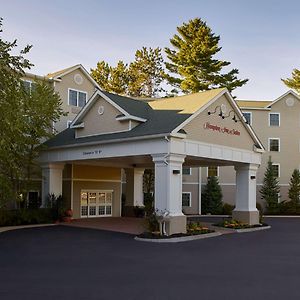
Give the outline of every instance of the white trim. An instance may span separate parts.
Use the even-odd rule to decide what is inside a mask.
[[[209,167],[217,167],[217,175],[214,177],[219,177],[219,166],[212,165],[207,167],[206,168],[206,175],[207,179],[209,176],[208,175],[208,171]]]
[[[227,91],[228,90],[224,89],[214,97],[210,100],[204,105],[202,106],[188,118],[173,130],[172,133],[176,133],[189,123],[195,118],[203,111],[208,107],[220,97],[226,93]]]
[[[79,205],[80,213],[80,218],[85,218],[104,217],[109,217],[113,215],[113,211],[114,193],[115,195],[114,190],[100,189],[81,189],[80,192],[80,207]],[[104,203],[100,203],[97,201],[98,199],[97,195],[95,204],[89,206],[89,202],[87,198],[87,205],[81,205],[81,197],[82,193],[105,193],[105,201]],[[102,207],[104,206],[105,211],[105,215],[100,215],[99,212],[99,207],[103,206]],[[111,203],[107,202],[106,201],[106,195],[107,193],[111,193]],[[87,206],[87,215],[82,215],[82,206]],[[90,215],[90,207],[95,207],[95,215]],[[106,214],[106,206],[110,206],[110,210],[111,208],[110,214]]]
[[[268,126],[274,128],[272,127],[280,127],[281,123],[281,117],[279,112],[269,112],[268,117],[269,117],[268,120]],[[280,116],[279,117],[279,124],[278,126],[276,125],[271,125],[270,122],[270,116],[271,114],[276,115]]]
[[[82,108],[85,106],[86,106],[86,104],[88,101],[88,93],[85,91],[72,88],[68,88],[68,104],[69,106],[73,106],[77,107]],[[76,103],[77,103],[76,105],[70,104],[70,92],[71,90],[77,92],[77,98]],[[79,93],[82,93],[86,95],[85,103],[84,106],[80,107],[82,106],[78,106],[79,97]]]
[[[198,169],[198,214],[201,215],[202,213],[202,169],[200,166]]]
[[[53,77],[46,77],[49,79],[60,81],[58,78],[62,77],[76,70],[77,69],[81,69],[82,72],[87,76],[90,81],[92,81],[95,86],[100,89],[100,86],[98,84],[92,77],[88,72],[81,64],[77,64],[66,71],[60,74],[56,75]]]
[[[280,152],[281,145],[280,140],[280,138],[268,138],[268,151],[271,152]],[[275,150],[271,151],[270,148],[270,141],[273,140],[277,140],[278,142],[278,151],[273,151]]]
[[[89,110],[93,104],[98,95],[99,96],[105,100],[107,102],[113,106],[119,111],[126,116],[130,116],[131,115],[122,108],[105,95],[102,91],[98,90],[97,89],[88,101],[87,100],[87,105],[85,105],[81,111],[78,114],[73,121],[73,124],[76,124],[76,122],[81,120]]]
[[[268,106],[271,106],[282,99],[286,96],[290,94],[297,98],[299,101],[300,99],[300,98],[293,90],[289,90],[282,95],[269,104]]]
[[[70,127],[72,123],[72,120],[67,120],[67,128],[71,128]]]
[[[192,207],[192,192],[189,192],[183,191],[182,194],[183,197],[183,194],[189,194],[189,206],[183,206],[182,204],[182,208],[187,207]],[[183,199],[182,198],[181,196],[181,203]]]
[[[81,123],[76,125],[72,125],[72,124],[71,122],[70,128],[84,128],[84,122]]]
[[[278,177],[276,178],[280,178],[280,163],[272,163],[272,166],[278,166]]]
[[[242,111],[244,117],[246,121],[247,121],[247,120],[244,115],[245,114],[249,114],[250,116],[250,121],[249,125],[252,126],[252,122],[253,124],[252,119],[253,121],[252,116],[252,112],[246,111]]]
[[[74,170],[73,166],[73,162],[71,165],[71,207],[72,211],[74,208],[73,201],[74,203],[73,196],[74,198],[74,194],[73,187],[74,189],[73,176]]]
[[[120,121],[127,120],[132,120],[141,122],[145,122],[148,120],[143,118],[142,118],[130,115],[128,116],[118,116],[117,115],[116,120]]]
[[[260,148],[260,149],[256,149],[255,150],[255,151],[259,152],[261,151],[257,151],[261,149],[262,152],[264,152],[264,147],[260,140],[253,130],[251,126],[245,123],[243,115],[241,110],[230,94],[227,89],[223,89],[223,90],[204,105],[201,107],[194,113],[188,118],[173,130],[172,133],[176,133],[186,125],[189,123],[202,112],[207,108],[214,102],[222,96],[224,95],[228,98],[227,99],[231,104],[237,116],[240,120],[243,125],[250,135],[255,143],[259,145]]]
[[[239,108],[243,111],[244,110],[258,110],[269,111],[272,109],[270,108],[265,108],[267,107],[263,108],[249,107],[244,107],[240,106]]]
[[[77,139],[89,137],[96,136],[101,136],[103,135],[116,133],[127,132],[131,130],[127,129],[124,129],[126,130],[114,131],[108,132],[98,133],[86,135],[80,136],[79,137],[76,131],[75,134],[75,138]],[[74,125],[77,127],[71,127],[74,128],[83,128],[85,127]],[[80,125],[83,124],[85,123],[81,123]]]

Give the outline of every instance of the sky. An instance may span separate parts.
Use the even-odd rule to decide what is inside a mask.
[[[114,66],[118,60],[123,60],[128,63],[133,60],[135,51],[143,46],[152,47],[170,47],[169,39],[176,33],[176,28],[191,19],[198,17],[206,21],[216,35],[220,35],[220,45],[222,49],[217,57],[231,62],[231,67],[239,69],[241,79],[248,78],[249,82],[244,86],[235,90],[233,94],[239,99],[270,100],[275,99],[288,90],[280,79],[290,77],[293,68],[300,68],[300,21],[299,17],[300,1],[294,0],[197,0],[153,0],[149,1],[135,0],[120,1],[114,0],[53,0],[49,1],[33,0],[0,0],[0,15],[3,19],[3,30],[2,37],[7,40],[17,39],[20,48],[31,43],[33,47],[28,57],[34,65],[30,72],[41,75],[56,71],[80,63],[88,70],[95,67],[98,61],[104,60]]]

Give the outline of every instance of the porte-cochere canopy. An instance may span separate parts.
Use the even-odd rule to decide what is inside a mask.
[[[66,165],[91,167],[127,169],[128,181],[133,183],[126,193],[132,192],[132,203],[142,203],[138,198],[142,195],[140,169],[155,167],[155,207],[158,211],[167,213],[169,220],[167,229],[169,234],[185,231],[186,219],[182,212],[181,200],[182,184],[182,166],[233,165],[236,171],[236,207],[234,213],[234,218],[253,224],[260,222],[256,208],[256,170],[260,164],[263,147],[250,125],[247,124],[241,112],[229,93],[225,88],[208,91],[185,96],[147,101],[134,99],[105,92],[100,90],[95,93],[74,120],[70,127],[45,143],[47,147],[41,154],[39,160],[44,169],[43,200],[48,193],[62,194],[64,174],[62,172]],[[120,206],[120,191],[114,194],[115,198],[112,203],[112,215],[117,216],[121,215]],[[76,201],[80,188],[71,188],[69,197],[74,210],[81,200]],[[80,189],[85,191],[91,185],[86,178]],[[71,170],[68,176],[74,181],[74,175]]]

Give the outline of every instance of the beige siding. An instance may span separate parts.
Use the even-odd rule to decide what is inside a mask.
[[[229,113],[233,109],[228,101],[224,95],[220,99],[215,102],[201,113],[193,120],[183,128],[187,134],[187,138],[189,139],[215,144],[220,144],[226,146],[238,148],[245,149],[252,151],[254,142],[253,141],[243,124],[240,122],[235,123],[232,119],[233,115],[232,112],[229,118],[222,119],[218,114],[220,111],[218,107],[217,113],[212,115],[208,115],[208,111],[212,111],[218,106],[225,105],[227,109],[225,115]],[[230,130],[234,129],[240,132],[240,135],[233,135],[226,133],[205,129],[204,130],[204,125],[207,123],[221,127],[221,129],[225,128]]]
[[[109,133],[127,131],[129,130],[129,121],[120,121],[116,120],[116,116],[120,115],[122,113],[105,100],[100,97],[97,101],[96,100],[90,110],[88,111],[84,118],[84,128],[76,129],[76,137],[82,137],[92,135]],[[100,115],[98,112],[100,106],[104,106],[104,113]]]
[[[186,214],[198,214],[199,210],[199,195],[198,184],[184,184],[183,182],[182,191],[183,192],[190,192],[191,194],[191,206],[189,207],[183,207],[183,212]]]
[[[91,80],[79,69],[77,69],[62,77],[60,82],[55,81],[55,91],[58,92],[62,100],[62,107],[64,111],[69,115],[61,117],[60,121],[55,124],[55,129],[59,132],[67,128],[67,124],[68,120],[72,121],[79,112],[81,108],[76,107],[68,104],[68,88],[72,89],[85,92],[87,93],[87,101],[91,97],[95,90],[95,86]],[[83,78],[83,83],[79,85],[74,80],[74,76],[79,73]]]

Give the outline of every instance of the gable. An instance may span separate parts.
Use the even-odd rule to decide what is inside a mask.
[[[208,143],[237,148],[253,151],[255,142],[249,133],[245,126],[249,126],[240,121],[234,122],[232,119],[235,115],[238,121],[239,119],[232,104],[228,100],[225,95],[222,95],[186,125],[183,128],[187,135],[187,139],[189,139]],[[219,116],[221,106],[225,108],[224,113],[225,119]],[[211,116],[207,112],[212,112]]]
[[[83,119],[84,127],[76,129],[76,137],[82,137],[94,135],[113,133],[126,131],[130,130],[130,121],[126,120],[122,121],[116,120],[116,117],[122,115],[122,112],[121,112],[111,104],[98,95],[93,104],[89,110],[85,115]]]
[[[298,96],[291,92],[288,92],[280,97],[276,100],[274,101],[272,105],[270,105],[271,110],[274,111],[278,110],[279,111],[289,111],[291,112],[296,109],[294,108],[299,108],[299,102],[300,104],[299,98]]]

